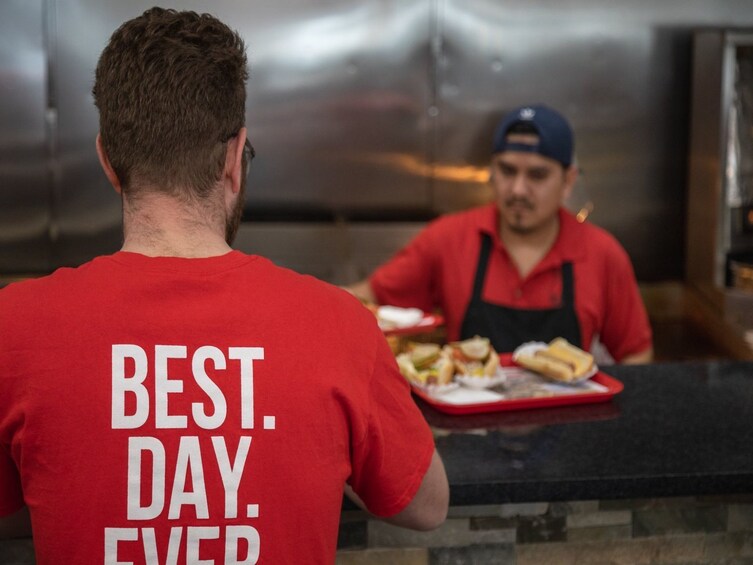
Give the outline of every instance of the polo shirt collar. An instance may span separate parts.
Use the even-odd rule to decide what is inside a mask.
[[[560,230],[557,239],[536,270],[540,267],[558,266],[565,262],[574,261],[583,257],[586,253],[584,243],[581,239],[584,235],[581,229],[581,225],[573,214],[561,206],[559,210]],[[504,249],[498,233],[499,211],[495,202],[488,205],[485,212],[481,217],[479,225],[479,231],[490,235],[495,245]]]

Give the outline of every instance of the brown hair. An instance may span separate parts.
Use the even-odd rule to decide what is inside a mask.
[[[153,8],[120,26],[112,35],[98,62],[93,93],[100,118],[100,133],[104,149],[126,195],[135,195],[143,185],[150,185],[173,196],[205,197],[220,178],[225,161],[226,143],[244,125],[247,69],[244,43],[237,33],[209,14]]]

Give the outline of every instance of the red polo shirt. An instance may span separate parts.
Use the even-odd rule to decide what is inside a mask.
[[[421,308],[427,312],[440,307],[446,319],[448,340],[459,339],[460,330],[471,295],[480,249],[482,231],[491,235],[493,242],[483,293],[485,301],[509,307],[527,309],[556,307],[560,303],[562,291],[561,264],[572,261],[575,292],[575,306],[581,330],[581,344],[587,349],[597,335],[617,362],[628,355],[644,351],[651,346],[652,336],[648,318],[640,296],[630,258],[616,239],[604,230],[591,224],[578,222],[574,216],[564,209],[560,210],[560,231],[554,245],[538,265],[524,279],[520,276],[498,235],[498,213],[495,203],[444,216],[433,221],[406,246],[371,276],[370,283],[379,303]]]

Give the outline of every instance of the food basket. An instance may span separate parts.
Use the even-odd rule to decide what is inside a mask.
[[[411,383],[414,394],[438,411],[458,415],[552,407],[605,402],[610,400],[624,388],[621,382],[599,370],[591,378],[576,384],[558,384],[515,365],[510,354],[500,355],[501,370],[506,378],[496,387],[477,389],[462,386],[452,387],[439,391]]]

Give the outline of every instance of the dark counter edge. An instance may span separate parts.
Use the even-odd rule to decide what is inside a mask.
[[[574,501],[619,499],[631,499],[748,494],[753,493],[753,474],[746,473],[730,475],[694,475],[667,477],[629,477],[602,479],[597,477],[572,480],[467,484],[450,484],[451,506],[466,506],[490,504]]]
[[[750,495],[753,490],[753,474],[738,474],[726,476],[714,475],[692,475],[676,477],[620,478],[606,480],[596,477],[579,480],[568,480],[525,482],[512,482],[469,484],[450,484],[450,506],[474,506],[494,504],[631,499],[662,498],[693,496],[711,496]],[[348,511],[359,510],[353,503],[345,498],[342,509]]]

